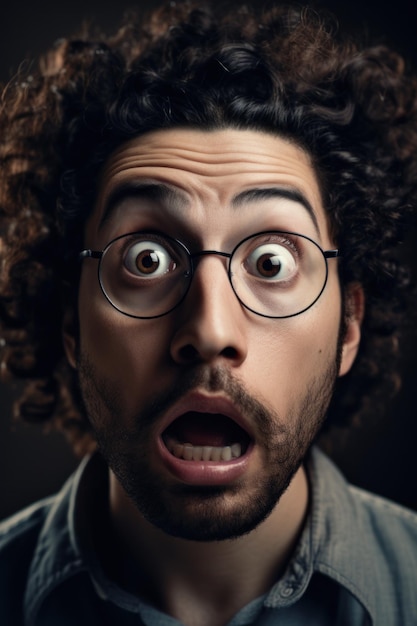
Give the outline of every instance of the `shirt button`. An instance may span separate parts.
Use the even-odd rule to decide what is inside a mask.
[[[286,586],[281,592],[281,596],[286,598],[290,597],[293,593],[293,591],[294,591],[292,587]]]

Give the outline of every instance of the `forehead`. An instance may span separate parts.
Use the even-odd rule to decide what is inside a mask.
[[[159,189],[159,198],[177,212],[191,207],[199,219],[211,215],[213,219],[240,203],[244,204],[251,199],[264,200],[282,194],[282,198],[292,199],[313,221],[318,232],[328,232],[318,181],[309,156],[302,148],[284,138],[259,131],[230,129],[211,131],[203,131],[191,129],[172,129],[151,132],[124,143],[109,157],[100,176],[96,205],[86,231],[97,232],[108,219],[120,218],[121,204],[126,210],[126,199],[139,195],[144,188],[153,189],[154,199]]]

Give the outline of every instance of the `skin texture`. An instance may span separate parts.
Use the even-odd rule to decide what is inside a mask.
[[[199,606],[206,601],[212,623],[220,623],[247,601],[262,592],[284,566],[302,526],[308,504],[308,488],[302,461],[323,420],[336,377],[348,371],[356,355],[360,336],[361,294],[355,290],[345,335],[340,337],[341,299],[336,260],[330,260],[327,286],[318,301],[302,315],[274,321],[254,315],[242,307],[231,290],[222,256],[202,257],[185,301],[169,315],[152,320],[133,319],[118,313],[104,297],[97,282],[97,260],[83,260],[79,297],[79,344],[69,322],[63,332],[68,361],[78,369],[85,405],[104,456],[110,467],[110,512],[114,532],[134,560],[149,551],[153,555],[148,568],[155,602],[173,615],[197,624],[190,588],[199,599]],[[336,247],[329,234],[317,180],[306,152],[282,138],[253,131],[226,130],[209,132],[180,129],[154,132],[130,141],[111,156],[102,173],[97,203],[85,230],[85,246],[100,251],[113,237],[137,230],[156,229],[182,240],[191,251],[216,250],[229,252],[244,237],[269,228],[295,231],[313,238],[324,250]],[[239,471],[232,473],[220,463],[217,470],[189,472],[181,476],[165,462],[160,445],[162,432],[175,416],[194,407],[208,413],[212,402],[214,414],[225,405],[251,435],[252,445]],[[108,200],[120,186],[141,182],[163,183],[180,192],[174,199],[126,196],[107,212]],[[305,197],[314,212],[313,218],[301,203],[283,198],[248,199],[234,207],[233,198],[244,191],[271,188],[294,189]],[[228,551],[230,568],[222,567],[223,576],[206,564],[203,573],[196,564],[208,549],[212,564]],[[228,589],[228,604],[221,599],[220,587]],[[216,606],[222,606],[222,617],[212,617]],[[250,559],[256,546],[256,566]],[[172,556],[181,552],[181,564]],[[276,551],[270,549],[272,535]]]

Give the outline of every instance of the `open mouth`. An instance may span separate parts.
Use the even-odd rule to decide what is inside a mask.
[[[249,434],[234,421],[226,415],[215,413],[206,413],[190,411],[181,415],[171,423],[162,435],[162,439],[169,452],[177,458],[188,461],[225,462],[236,460],[245,454],[251,441]]]

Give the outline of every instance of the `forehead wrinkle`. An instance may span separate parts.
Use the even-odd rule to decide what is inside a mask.
[[[247,138],[245,151],[228,144],[227,139],[217,142],[213,145],[204,141],[206,135],[209,139],[212,135],[206,131],[195,131],[196,134],[203,134],[201,140],[193,144],[191,140],[181,143],[168,129],[130,140],[114,153],[112,161],[107,165],[107,174],[114,176],[126,169],[143,166],[176,169],[181,166],[177,164],[183,160],[193,173],[206,176],[210,178],[224,174],[224,168],[228,166],[258,170],[266,167],[275,170],[275,164],[271,162],[271,154],[266,154],[258,142],[259,137],[275,139],[267,134],[244,131],[235,131],[240,134],[244,132]],[[285,154],[285,163],[288,167],[292,163],[294,169],[298,171],[300,160],[307,159],[306,165],[310,164],[307,155],[301,148],[283,139],[279,139],[285,144],[295,150],[297,154],[291,155]],[[281,163],[280,153],[274,150],[274,157],[277,165]],[[192,135],[193,131],[182,130],[186,140],[188,134]],[[214,135],[220,134],[224,131],[215,131]],[[211,171],[205,170],[208,165]]]
[[[134,199],[141,199],[155,201],[161,204],[169,205],[171,209],[178,210],[183,207],[187,208],[190,204],[190,200],[185,193],[178,189],[164,183],[150,180],[137,180],[135,181],[126,181],[116,186],[110,193],[105,202],[102,216],[100,220],[98,229],[99,231],[111,217],[114,212],[125,200]]]

